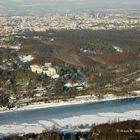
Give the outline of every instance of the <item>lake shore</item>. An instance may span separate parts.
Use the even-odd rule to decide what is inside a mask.
[[[3,113],[13,112],[22,111],[33,110],[38,109],[58,107],[62,106],[75,105],[87,103],[94,103],[108,101],[119,100],[124,99],[135,98],[140,97],[140,96],[139,91],[136,91],[137,95],[133,96],[114,96],[113,94],[109,94],[105,95],[102,99],[98,99],[97,97],[93,95],[79,96],[75,97],[74,99],[70,99],[67,101],[63,101],[59,100],[48,103],[42,102],[36,102],[29,105],[27,105],[20,107],[16,107],[9,109],[5,107],[0,108],[0,114]]]

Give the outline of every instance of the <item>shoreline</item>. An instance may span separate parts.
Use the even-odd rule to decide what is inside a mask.
[[[102,102],[111,101],[119,100],[128,99],[139,98],[140,96],[140,94],[138,94],[134,96],[115,96],[111,94],[107,94],[104,98],[100,99],[97,99],[97,97],[93,95],[78,96],[71,100],[70,98],[68,101],[56,101],[56,100],[50,103],[40,102],[36,102],[32,104],[24,106],[17,108],[17,107],[9,109],[5,107],[0,108],[0,114],[15,112],[26,111],[34,110],[39,109],[51,108],[64,106],[77,105],[92,103],[98,103]]]
[[[119,112],[110,110],[106,110],[101,111],[91,114],[80,114],[69,116],[62,116],[61,118],[57,117],[51,118],[40,118],[32,122],[29,121],[29,122],[25,120],[21,122],[16,122],[15,120],[8,123],[2,123],[0,126],[0,135],[4,136],[16,134],[17,135],[22,135],[32,133],[41,133],[46,130],[52,130],[55,125],[59,131],[60,130],[65,129],[63,130],[71,129],[75,129],[79,130],[79,126],[83,125],[84,126],[90,126],[93,124],[100,124],[114,122],[118,122],[128,120],[140,120],[140,111],[139,107],[133,110],[125,109],[123,109],[123,112]],[[62,106],[78,104],[83,104],[94,103],[92,104],[114,101],[118,100],[115,104],[120,104],[126,101],[126,99],[129,103],[129,108],[131,105],[131,98],[133,102],[133,97],[136,104],[137,100],[134,99],[140,99],[140,94],[135,96],[116,97],[111,94],[109,94],[101,100],[95,100],[94,97],[91,100],[91,96],[85,96],[75,97],[78,99],[76,99],[72,102],[63,102],[47,104],[43,103],[37,104],[36,102],[34,105],[24,106],[24,109],[22,108],[11,110],[12,114],[0,114],[2,117],[3,121],[5,116],[18,114],[17,113],[13,111],[19,111],[19,115],[21,110],[32,110],[41,108],[45,108]],[[89,100],[80,100],[84,98],[90,98],[90,102]],[[117,109],[117,110],[121,109],[122,106]],[[28,112],[24,112],[27,116]],[[33,112],[29,112],[31,115],[32,113]],[[67,125],[68,126],[70,127],[68,129]],[[109,104],[110,108],[113,108],[110,106]],[[61,108],[58,109],[61,110]],[[123,101],[118,101],[121,100]],[[28,118],[31,119],[33,118]]]

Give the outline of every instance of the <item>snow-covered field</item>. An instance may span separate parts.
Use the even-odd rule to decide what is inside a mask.
[[[76,126],[80,126],[81,124],[86,125],[99,124],[109,122],[120,121],[134,119],[140,119],[140,110],[134,110],[136,111],[132,111],[120,113],[106,112],[108,113],[99,113],[95,115],[85,115],[77,116],[66,118],[61,119],[43,120],[38,121],[36,124],[29,124],[25,123],[21,124],[1,125],[0,128],[0,134],[4,135],[17,134],[38,133],[41,133],[42,131],[48,129],[52,129],[55,125],[55,128],[58,127],[58,129],[67,128],[67,130],[69,126],[69,130],[73,128],[76,128]]]

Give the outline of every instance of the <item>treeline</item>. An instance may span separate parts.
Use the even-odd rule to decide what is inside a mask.
[[[92,126],[91,130],[90,131],[92,134],[92,138],[93,136],[95,140],[139,140],[140,138],[140,121],[132,120],[128,121],[127,121],[115,123],[109,124],[109,123],[96,126]]]

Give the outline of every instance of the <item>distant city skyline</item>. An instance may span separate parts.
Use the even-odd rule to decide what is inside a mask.
[[[0,12],[2,11],[9,14],[15,14],[13,13],[20,14],[26,14],[33,11],[38,12],[53,11],[71,10],[89,10],[106,9],[114,9],[118,8],[123,9],[140,9],[140,0],[0,0]]]

